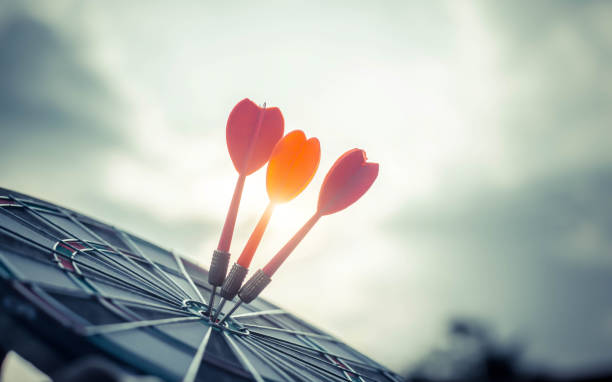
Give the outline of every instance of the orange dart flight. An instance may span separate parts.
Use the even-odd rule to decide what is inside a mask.
[[[268,263],[265,267],[257,271],[245,284],[238,293],[240,300],[223,318],[220,323],[221,325],[243,302],[249,303],[258,296],[261,292],[271,281],[272,276],[311,229],[322,216],[333,214],[346,208],[358,200],[371,186],[377,177],[379,170],[379,164],[368,162],[364,151],[360,149],[352,149],[343,154],[334,164],[324,179],[319,195],[317,211],[306,223]]]
[[[303,191],[310,182],[317,170],[320,160],[320,144],[317,138],[311,138],[307,140],[305,134],[300,130],[295,130],[286,135],[276,146],[268,165],[266,182],[267,190],[270,202],[267,208],[248,241],[237,263],[248,268],[254,253],[264,232],[273,209],[276,204],[290,201]]]
[[[238,103],[230,113],[226,127],[226,137],[229,154],[239,175],[217,248],[214,252],[208,276],[208,281],[213,287],[208,308],[212,308],[217,287],[222,285],[225,278],[230,256],[229,252],[241,197],[246,177],[259,169],[267,162],[276,144],[283,137],[284,127],[284,120],[282,114],[278,108],[259,107],[249,99],[244,99]]]
[[[267,168],[266,186],[270,201],[268,205],[246,244],[237,262],[232,268],[222,287],[220,294],[223,298],[217,310],[217,316],[220,312],[226,300],[231,300],[237,293],[248,271],[249,265],[265,231],[276,204],[290,201],[303,191],[310,182],[317,170],[320,160],[320,144],[317,138],[306,139],[304,132],[300,130],[296,130],[289,133],[279,141],[274,149]]]

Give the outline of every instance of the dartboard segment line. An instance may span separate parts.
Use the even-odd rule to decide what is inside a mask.
[[[302,378],[307,381],[313,381],[318,382],[315,380],[313,380],[311,376],[305,375],[301,369],[296,367],[293,363],[288,361],[284,358],[278,355],[264,347],[258,343],[249,338],[243,338],[242,340],[247,342],[254,348],[258,349],[259,353],[267,355],[273,361],[278,363],[279,367],[284,368],[287,372],[292,373]]]
[[[119,275],[112,277],[117,277],[121,275],[126,276],[129,280],[133,280],[134,283],[130,282],[130,284],[139,289],[148,293],[153,294],[157,296],[162,297],[166,300],[173,301],[175,303],[180,305],[182,300],[173,295],[169,295],[165,293],[159,293],[159,289],[148,289],[146,283],[140,283],[140,281],[120,270],[114,270]],[[75,254],[70,258],[74,261],[88,267],[88,269],[97,271],[101,273],[102,270],[83,260],[79,260],[77,256]],[[96,256],[92,256],[86,253],[88,259],[98,264],[105,264]],[[109,273],[104,271],[105,274],[112,275]],[[82,252],[78,254],[82,256]]]
[[[102,263],[109,268],[125,274],[134,279],[133,275],[127,273],[128,269],[114,258],[117,254],[112,251],[97,248],[103,245],[94,241],[84,241],[79,239],[75,239],[74,236],[61,238],[56,236],[50,235],[54,240],[60,240],[55,243],[54,248],[61,245],[63,249],[72,250],[71,255],[82,254],[86,254]],[[73,235],[70,233],[66,233],[66,235]],[[99,257],[93,257],[94,255]]]
[[[137,285],[139,290],[143,291],[149,294],[153,294],[162,298],[167,301],[173,301],[173,304],[181,305],[182,300],[176,297],[173,295],[169,295],[165,293],[160,294],[156,292],[158,289],[151,290],[146,288],[147,284],[137,284],[130,283],[130,285],[136,286]],[[100,269],[94,267],[79,260],[79,263],[91,270],[100,272]],[[132,277],[124,272],[120,270],[116,270],[116,272],[125,275],[135,282],[139,282],[139,280]],[[88,258],[97,263],[101,263],[101,262],[97,256],[88,256]],[[70,258],[74,261],[77,261],[78,259],[75,254]],[[115,276],[112,277],[116,278]]]
[[[144,279],[130,269],[117,262],[108,254],[94,247],[86,248],[77,248],[70,242],[82,242],[75,235],[32,210],[32,208],[19,200],[11,196],[13,201],[26,211],[38,221],[52,227],[60,232],[64,232],[74,239],[61,239],[50,233],[40,228],[12,213],[8,212],[13,220],[18,219],[21,224],[57,241],[52,250],[57,257],[58,252],[56,247],[58,243],[62,243],[73,250],[73,254],[70,259],[74,264],[76,273],[82,273],[77,265],[80,264],[85,267],[89,265],[90,270],[105,274],[105,276],[130,290],[136,292],[138,290],[144,292],[139,294],[147,296],[151,296],[165,302],[180,305],[183,300],[171,294],[156,288],[152,290],[143,288],[140,284]],[[62,216],[69,219],[98,239],[104,241],[106,246],[118,251],[118,249],[113,247],[107,242],[79,222],[74,219],[61,209],[57,211],[57,215]],[[88,264],[76,261],[75,257],[77,253],[88,255],[87,258],[99,264],[104,265],[104,271],[98,269]],[[110,274],[105,271],[109,268],[122,275],[124,275],[139,284],[128,283],[124,278],[113,278]],[[87,252],[95,252],[99,256],[92,256]],[[154,290],[158,290],[161,294],[154,293]],[[130,271],[129,273],[124,271],[124,269]],[[118,264],[115,267],[112,263]],[[139,276],[137,279],[133,275]]]
[[[88,264],[81,261],[77,258],[71,259],[82,268],[80,276],[86,279],[92,280],[104,283],[112,284],[112,286],[127,290],[131,292],[153,298],[169,303],[177,304],[178,303],[163,296],[156,295],[150,291],[139,286],[131,283],[119,277],[112,274],[91,266]],[[82,272],[87,270],[87,273]]]
[[[344,377],[325,369],[319,366],[306,361],[298,357],[271,346],[271,345],[261,342],[260,343],[261,345],[280,354],[282,356],[289,360],[296,360],[300,362],[304,367],[309,368],[314,371],[316,371],[320,374],[325,374],[327,378],[332,377],[337,380],[344,381],[348,380]]]
[[[274,344],[274,348],[278,351],[280,351],[284,353],[285,354],[289,354],[291,353],[284,352],[278,349],[277,346],[290,350],[295,353],[300,354],[304,356],[325,364],[331,367],[332,367],[342,370],[340,371],[345,371],[340,367],[331,362],[323,360],[323,359],[317,357],[291,348],[283,345],[281,344]],[[269,347],[273,346],[271,344],[261,340],[262,339],[253,338],[253,340],[258,342]]]
[[[236,340],[241,343],[252,351],[253,354],[257,357],[264,363],[266,364],[285,381],[295,381],[295,378],[290,376],[283,370],[281,366],[278,365],[270,359],[268,359],[272,357],[265,357],[262,352],[253,351],[253,349],[250,349],[253,345],[252,345],[239,336],[236,336]]]
[[[140,265],[135,261],[121,252],[121,251],[106,240],[93,231],[88,227],[83,224],[73,216],[71,214],[65,213],[69,219],[90,234],[100,240],[106,245],[111,248],[120,256],[131,264],[135,266],[160,282],[162,281],[156,275]],[[161,286],[154,283],[149,279],[145,276],[141,275],[136,272],[132,272],[142,278],[146,283],[152,286],[157,289],[162,290],[169,295],[173,295],[178,298],[178,296],[174,295],[175,292],[171,290],[162,288]]]
[[[153,292],[138,285],[132,283],[96,268],[91,267],[87,264],[82,262],[75,258],[72,260],[78,264],[80,264],[83,270],[88,270],[91,274],[81,276],[86,280],[88,279],[104,283],[111,283],[113,287],[118,287],[143,296],[161,301],[165,303],[180,306],[181,304],[180,300],[176,300],[170,299],[164,296],[158,295]],[[100,292],[97,293],[103,296],[111,298],[111,296],[108,296]],[[95,276],[93,274],[98,274],[96,275],[102,274],[102,276]]]
[[[230,346],[230,347],[239,360],[242,365],[248,370],[255,380],[257,382],[265,382],[259,372],[257,371],[249,360],[227,332],[223,330],[223,337]]]
[[[320,351],[322,350],[326,357],[331,359],[336,358],[331,362],[335,362],[337,361],[346,364],[349,370],[354,371],[350,366],[342,361],[348,361],[352,362],[356,365],[362,366],[379,373],[386,370],[386,368],[367,358],[364,358],[359,352],[355,351],[345,344],[337,340],[333,341],[341,344],[345,347],[347,351],[355,354],[355,357],[359,356],[363,360],[370,362],[369,364],[360,363],[359,361],[352,361],[344,357],[335,356],[328,353],[326,347],[322,344],[306,336],[298,335],[297,337],[304,342],[305,340],[310,347],[315,347]],[[274,316],[265,318],[268,320],[282,328],[289,329],[294,329],[286,323],[288,322],[281,320]],[[300,324],[318,330],[307,323],[302,323]],[[300,320],[294,317],[289,318],[299,321]]]
[[[270,344],[260,342],[262,345],[274,350],[275,351],[292,360],[297,361],[303,365],[324,374],[328,377],[330,376],[338,380],[343,381],[353,381],[344,372],[344,370],[340,369],[334,365],[326,362],[320,359],[315,358],[318,362],[330,367],[338,372],[338,373],[328,370],[321,366],[301,358],[293,354],[271,346]]]
[[[397,376],[386,370],[383,370],[382,373],[385,377],[389,379],[393,382],[405,382],[405,381]]]
[[[191,314],[181,309],[175,309],[166,305],[158,305],[130,299],[122,297],[104,297],[109,300],[116,304],[129,308],[133,307],[141,309],[158,310],[163,311],[169,313],[175,313],[181,315],[187,316]]]
[[[6,256],[1,253],[0,254],[0,263],[2,263],[11,276],[24,283],[27,279],[23,273],[18,269],[7,259],[6,260]],[[29,259],[38,261],[42,263],[45,263],[39,259],[32,257],[28,257]],[[48,264],[46,265],[52,266],[52,264]]]
[[[38,231],[58,241],[59,241],[80,253],[88,252],[88,248],[84,249],[76,248],[69,243],[73,241],[79,242],[79,241],[87,243],[80,239],[70,231],[60,226],[41,215],[26,204],[11,196],[10,197],[35,218],[40,222],[68,235],[74,239],[60,239],[48,232],[42,231],[37,227],[33,227]],[[125,266],[106,254],[105,252],[91,246],[90,250],[100,255],[103,259],[108,261],[109,263],[104,265],[110,266],[118,271],[125,270],[124,274],[129,277],[140,282],[144,281],[154,288],[159,290],[158,287],[151,283],[133,270]],[[106,241],[74,219],[68,214],[62,210],[60,210],[62,217],[69,219],[98,240]],[[107,242],[105,242],[106,247],[113,248],[117,255],[122,256],[126,261],[131,262],[129,258],[114,248]],[[18,216],[12,214],[23,222],[26,222]],[[110,262],[114,263],[115,267],[111,265]],[[95,257],[95,259],[100,260],[99,258]],[[167,294],[164,290],[162,293]]]
[[[167,297],[157,294],[150,290],[142,288],[140,285],[129,282],[127,280],[118,277],[101,269],[93,267],[75,257],[71,257],[71,261],[82,268],[80,277],[81,277],[86,281],[91,280],[108,284],[118,288],[127,290],[133,293],[157,300],[169,304],[180,306],[180,301],[171,299]],[[97,293],[105,297],[110,297],[100,292],[92,285],[89,286],[96,289]],[[89,272],[86,276],[83,272],[83,270]]]
[[[13,202],[11,202],[10,198],[6,196],[0,196],[0,207],[10,207],[19,206]],[[3,202],[3,201],[7,201],[8,203]]]
[[[279,344],[275,344],[275,346],[279,346],[301,355],[312,359],[325,364],[343,373],[349,381],[353,381],[353,379],[348,373],[354,374],[355,377],[359,378],[363,381],[367,380],[376,382],[376,380],[362,374],[356,371],[351,368],[341,366],[331,360],[326,356],[327,361],[322,359],[295,349],[291,349],[290,347]],[[257,340],[254,338],[255,341],[261,341],[263,345],[271,346],[270,344],[266,343],[261,340]],[[295,357],[291,353],[287,353],[277,349],[277,350],[290,356]],[[325,355],[322,352],[321,355]]]
[[[82,289],[77,293],[72,289],[68,289],[55,285],[49,285],[39,281],[30,280],[20,271],[14,267],[10,260],[6,259],[3,253],[0,252],[0,264],[4,265],[13,277],[25,285],[30,285],[31,288],[41,294],[43,294],[48,297],[47,291],[69,296],[75,296],[85,299],[92,298],[92,293]],[[36,257],[26,254],[20,254],[32,261],[51,267],[53,266],[53,264]],[[67,276],[76,284],[80,286],[78,278],[69,272],[64,270]],[[63,311],[67,312],[66,308],[62,304]]]
[[[179,269],[186,279],[191,287],[195,292],[197,297],[202,304],[206,304],[205,300],[196,286],[193,280],[186,270],[183,263],[180,258],[176,253],[176,252],[173,251],[171,252],[179,268]]]
[[[127,256],[116,247],[86,226],[71,214],[64,212],[69,219],[87,232],[93,236],[104,242],[104,244],[113,249],[113,251],[131,264],[135,265],[138,268],[145,272],[145,276],[139,274],[135,272],[134,273],[138,275],[146,282],[154,287],[158,289],[163,290],[168,294],[180,299],[179,295],[175,295],[176,291],[170,289],[164,288],[160,285],[165,285],[161,279],[154,273],[143,267],[135,261],[128,256]],[[152,282],[146,275],[150,276],[162,284],[158,285]],[[114,229],[114,233],[120,232],[112,227],[110,227]],[[185,292],[180,289],[183,295],[186,295]]]
[[[101,334],[105,334],[133,329],[167,324],[201,320],[201,318],[197,316],[192,316],[188,317],[177,317],[153,320],[146,320],[127,322],[113,324],[109,324],[90,326],[84,328],[85,335],[89,336]]]
[[[49,299],[44,299],[40,298],[40,294],[44,294],[44,289],[40,287],[33,285],[29,290],[25,285],[21,284],[14,284],[14,288],[21,294],[27,296],[32,300],[39,302],[38,307],[44,312],[52,317],[57,320],[60,325],[67,327],[69,327],[71,323],[70,318],[72,316],[62,313],[64,312],[56,307],[54,302]],[[62,307],[66,310],[68,308]]]
[[[168,275],[166,271],[161,268],[158,264],[150,259],[138,246],[131,238],[128,234],[122,231],[118,230],[118,231],[124,240],[128,245],[132,249],[136,252],[158,271],[162,277],[166,279],[168,286],[174,289],[180,294],[186,295],[185,291]]]
[[[313,348],[302,345],[279,338],[264,334],[258,332],[250,331],[250,333],[266,341],[275,342],[275,344],[286,344],[287,347],[294,347],[301,348],[308,351],[313,351],[322,354],[326,354],[336,358],[341,359],[345,361],[350,362],[355,365],[362,367],[367,368],[375,372],[379,372],[385,369],[383,369],[378,367],[378,366],[366,364],[357,360],[349,359],[347,357]]]
[[[42,284],[40,284],[36,281],[26,281],[22,283],[25,285],[30,285],[34,288],[43,290],[46,293],[51,293],[65,295],[70,297],[85,298],[89,298],[95,295],[83,290],[66,288],[62,286]]]
[[[341,371],[347,371],[347,369],[334,363],[333,361],[329,360],[328,355],[323,352],[318,352],[323,356],[324,356],[326,360],[324,360],[313,355],[304,352],[299,350],[293,349],[291,347],[281,344],[274,344],[274,346],[279,346],[286,349],[304,356],[318,361],[326,364],[330,366],[338,369]],[[271,346],[271,344],[266,342],[261,339],[254,338],[255,341],[258,341]],[[360,374],[352,370],[350,371],[354,373],[359,376]]]
[[[267,326],[257,325],[245,323],[241,323],[241,325],[251,328],[256,329],[261,329],[282,332],[287,333],[295,335],[302,335],[309,336],[315,338],[319,338],[335,342],[339,341],[333,337],[326,335],[314,333],[299,331],[288,329],[279,328]]]
[[[13,201],[15,203],[20,203],[19,205],[26,203],[29,207],[34,209],[52,213],[59,214],[59,206],[53,205],[43,201],[33,201],[35,200],[21,198],[9,193],[8,195],[3,198]]]
[[[63,319],[69,322],[63,326],[70,327],[75,332],[79,334],[84,334],[84,328],[88,326],[89,322],[84,318],[64,305],[51,295],[42,287],[38,285],[32,285],[31,288],[33,293],[38,296],[38,299],[44,308],[46,306],[45,312],[57,318],[57,312],[65,318]],[[89,298],[94,297],[90,295]]]
[[[37,218],[37,221],[42,222],[46,225],[54,227],[58,232],[68,234],[71,238],[60,238],[34,225],[30,222],[25,220],[19,216],[7,210],[3,210],[14,220],[17,220],[23,225],[34,231],[39,233],[56,241],[56,242],[60,242],[67,246],[75,252],[84,253],[88,251],[94,251],[100,255],[105,256],[102,258],[107,259],[103,252],[100,251],[93,247],[83,248],[76,248],[70,243],[75,242],[83,242],[82,240],[78,239],[74,235],[60,227],[34,212],[29,212],[33,217]],[[108,266],[119,271],[118,267],[125,268],[121,264],[115,265],[109,263]],[[25,211],[29,209],[21,204],[19,207],[24,208]]]
[[[353,363],[353,364],[382,372],[388,369],[375,361],[365,356],[345,343],[339,342],[346,352],[350,354],[352,358],[345,356],[332,355],[336,358]],[[309,339],[320,347],[325,347],[325,344],[323,344],[315,338]]]
[[[203,359],[206,347],[210,338],[212,331],[212,326],[209,327],[200,343],[196,352],[183,378],[182,382],[194,382],[198,371]]]
[[[288,324],[288,321],[282,320],[276,315],[271,315],[273,316],[266,317],[266,319],[279,327],[285,329],[294,330],[297,329]],[[300,323],[300,325],[308,328],[310,332],[313,332],[320,335],[329,335],[323,332],[322,332],[317,328],[309,324],[305,323]],[[289,315],[287,318],[294,321],[299,323],[297,318],[293,316]],[[305,331],[299,328],[298,329]]]
[[[254,312],[238,314],[232,315],[232,318],[235,319],[251,317],[258,316],[265,316],[272,315],[287,314],[287,312],[286,312],[281,309],[272,309],[270,310],[265,310]]]
[[[336,358],[345,362],[349,362],[354,365],[364,368],[376,373],[380,373],[384,370],[373,365],[369,365],[352,359],[332,353],[314,348],[305,346],[291,342],[283,340],[279,338],[267,336],[261,336],[258,332],[257,335],[261,340],[267,341],[274,344],[274,345],[283,346],[289,349],[298,351],[295,348],[317,353],[323,355],[328,355],[332,357]]]
[[[99,295],[95,296],[103,306],[114,313],[123,318],[129,321],[139,321],[143,319],[142,313],[133,310],[134,307],[124,304],[120,304],[113,300]],[[188,313],[184,311],[178,311],[179,315],[175,312],[170,312],[166,310],[159,309],[143,308],[138,309],[146,310],[150,312],[158,312],[173,316],[167,318],[174,318],[189,317]]]
[[[112,301],[99,295],[96,296],[101,305],[118,316],[125,320],[129,322],[141,320],[142,318],[135,313],[129,310],[124,307],[119,305],[115,305]]]
[[[101,273],[108,279],[118,282],[122,285],[129,285],[129,287],[123,287],[121,288],[129,290],[134,293],[141,294],[150,298],[156,299],[174,305],[181,305],[173,301],[154,294],[150,291],[141,288],[122,279],[116,279],[116,277],[102,270],[90,267],[86,264],[75,259],[71,260],[80,265],[85,269],[89,269],[93,272]],[[23,242],[38,248],[44,251],[50,251],[63,257],[67,257],[66,255],[56,250],[47,247],[10,229],[0,225],[0,229],[11,236]],[[93,277],[89,276],[87,277],[102,282],[108,282],[108,280],[103,281]]]
[[[60,210],[64,217],[68,219],[102,243],[113,250],[116,254],[124,259],[124,260],[154,277],[154,275],[143,267],[141,266],[124,254],[117,248],[101,237],[72,216],[71,214],[67,213],[63,210]],[[78,237],[68,230],[60,226],[41,215],[26,204],[22,203],[11,195],[8,196],[18,203],[32,215],[40,221],[60,231],[65,233],[78,240]],[[104,256],[110,261],[111,260],[124,269],[138,277],[141,281],[147,284],[151,287],[158,290],[163,293],[169,294],[169,292],[162,289],[140,274],[109,257]],[[96,248],[92,249],[101,254],[105,255],[104,253]]]
[[[6,215],[8,214],[12,219],[20,222],[25,227],[40,233],[52,239],[63,243],[75,252],[85,255],[89,258],[98,263],[102,263],[107,266],[109,266],[109,264],[101,260],[100,257],[95,256],[91,256],[86,252],[70,244],[70,241],[66,242],[66,241],[38,228],[31,223],[14,214],[11,212],[4,209],[0,209]],[[84,266],[88,265],[78,261],[72,256],[69,257],[54,248],[47,247],[35,241],[9,229],[3,226],[0,226],[3,230],[17,236],[22,239],[34,244],[45,251],[50,251]],[[110,268],[115,269],[117,273],[122,273],[131,279],[137,281],[138,280],[122,271],[122,270],[111,265]],[[152,294],[150,290],[141,289],[147,293]],[[136,288],[140,287],[134,284],[130,284]],[[106,258],[102,252],[98,252],[102,256]],[[98,270],[100,272],[107,273],[101,270]],[[180,303],[181,299],[176,300]],[[92,249],[92,251],[97,251],[96,249]]]
[[[78,264],[87,269],[103,274],[110,280],[116,281],[114,276],[108,273],[98,269],[90,266],[82,261],[76,260],[53,248],[49,248],[39,243],[16,232],[3,226],[0,226],[0,230],[4,231],[4,232],[18,240],[31,246],[36,247],[43,251],[50,251],[54,254],[73,261]],[[122,279],[117,280],[120,281],[131,286],[130,290],[138,290],[138,287],[128,283]],[[29,258],[37,260],[36,258],[29,256]]]
[[[360,382],[364,382],[364,376],[357,372],[347,363],[338,358],[333,357],[323,353],[323,356],[330,362],[335,365],[344,370],[345,375],[352,380],[351,376],[349,372],[357,376]],[[327,348],[315,342],[307,336],[298,335],[297,337],[303,342],[308,345],[312,346],[321,350],[325,352]]]
[[[102,297],[98,290],[93,287],[89,281],[87,281],[82,277],[78,275],[67,270],[63,269],[64,272],[68,278],[69,278],[84,291],[93,295],[96,295]],[[77,264],[73,264],[74,267]]]

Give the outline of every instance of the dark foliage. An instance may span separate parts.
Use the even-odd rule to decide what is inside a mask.
[[[456,319],[449,324],[448,333],[448,343],[444,348],[435,350],[430,353],[408,374],[407,379],[414,382],[487,382],[491,381],[510,382],[555,382],[559,381],[576,382],[595,382],[612,381],[612,374],[565,378],[554,377],[543,371],[534,371],[532,366],[528,371],[522,364],[522,358],[524,347],[520,342],[505,343],[499,340],[489,328],[482,322],[466,319]]]

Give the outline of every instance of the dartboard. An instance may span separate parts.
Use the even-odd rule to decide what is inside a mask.
[[[5,189],[0,189],[0,277],[1,281],[0,344],[6,350],[12,349],[22,354],[42,370],[50,374],[67,363],[86,355],[100,355],[135,373],[156,376],[169,381],[401,381],[400,377],[332,336],[260,297],[242,306],[222,325],[213,325],[207,316],[208,306],[206,300],[211,291],[207,281],[207,271],[194,263],[137,236],[68,209]]]

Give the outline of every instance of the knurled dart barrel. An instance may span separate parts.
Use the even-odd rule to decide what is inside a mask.
[[[208,275],[208,282],[212,285],[216,287],[223,285],[229,264],[230,254],[228,253],[215,250],[212,259],[210,269]]]
[[[267,275],[260,269],[247,281],[238,294],[242,302],[247,303],[247,304],[254,300],[272,280],[268,275]]]
[[[221,289],[220,294],[224,299],[230,300],[234,298],[240,289],[245,278],[248,272],[248,268],[246,268],[236,263],[235,262],[231,269],[229,274],[226,278]]]

